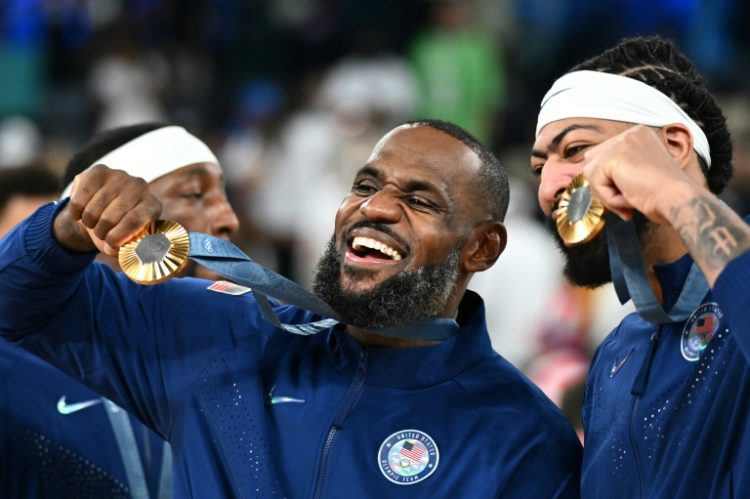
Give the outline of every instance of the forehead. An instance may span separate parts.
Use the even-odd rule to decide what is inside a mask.
[[[221,168],[217,164],[206,162],[202,162],[185,166],[162,176],[151,182],[151,186],[158,186],[166,188],[176,185],[194,178],[201,179],[214,179],[221,180],[223,176]]]
[[[412,177],[424,176],[436,181],[449,183],[461,180],[471,179],[480,167],[480,160],[476,153],[461,141],[446,133],[428,126],[404,125],[391,131],[377,143],[367,163],[382,169],[386,169],[388,174]]]

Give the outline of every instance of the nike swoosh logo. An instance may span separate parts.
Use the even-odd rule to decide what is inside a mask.
[[[95,405],[99,404],[103,401],[99,398],[76,403],[68,404],[66,402],[66,396],[64,395],[57,401],[57,410],[60,414],[65,415],[69,415]]]
[[[611,368],[610,373],[610,378],[613,378],[621,368],[622,368],[629,358],[633,350],[631,349],[624,357],[620,359],[616,359]]]
[[[291,397],[285,396],[272,396],[275,389],[275,384],[270,390],[268,394],[268,398],[270,405],[274,405],[284,403],[305,403],[306,400],[298,398]]]
[[[568,87],[559,90],[553,94],[548,97],[547,98],[547,99],[543,101],[540,107],[540,109],[544,107],[552,98],[564,92],[571,90],[572,87]]]

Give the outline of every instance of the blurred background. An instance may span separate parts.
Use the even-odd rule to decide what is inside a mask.
[[[225,167],[230,197],[244,226],[235,242],[256,259],[308,285],[318,256],[333,230],[333,214],[348,189],[354,171],[363,164],[376,140],[397,122],[416,117],[434,117],[457,122],[494,149],[512,176],[512,204],[507,222],[510,238],[508,249],[493,270],[476,277],[473,287],[485,296],[493,342],[498,351],[528,373],[563,407],[580,405],[582,380],[593,348],[630,308],[619,306],[610,290],[592,292],[569,287],[560,278],[560,258],[542,224],[528,161],[538,103],[551,82],[567,68],[632,34],[657,34],[674,39],[695,62],[723,103],[735,141],[735,178],[724,198],[741,213],[750,212],[750,74],[750,3],[737,0],[489,0],[447,1],[381,0],[0,0],[0,169],[41,168],[60,175],[73,151],[99,130],[144,121],[166,121],[185,126],[213,147]]]

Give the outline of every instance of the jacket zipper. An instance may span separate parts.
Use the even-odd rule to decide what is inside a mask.
[[[332,448],[336,438],[337,433],[343,426],[345,420],[358,398],[363,388],[366,375],[367,352],[363,350],[360,354],[359,360],[356,372],[347,394],[339,410],[335,416],[322,451],[314,497],[316,499],[322,499],[328,470],[328,462]]]
[[[641,399],[646,390],[656,348],[660,339],[662,324],[659,324],[656,330],[651,336],[649,348],[647,355],[635,379],[631,390],[631,394],[634,398],[631,407],[631,414],[629,432],[630,440],[638,478],[639,497],[645,498],[643,473],[640,452],[636,436],[638,423],[637,418],[637,414]]]

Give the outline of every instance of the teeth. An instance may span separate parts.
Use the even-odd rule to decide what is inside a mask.
[[[382,243],[371,238],[358,236],[353,239],[352,246],[354,250],[359,250],[364,247],[365,248],[373,249],[382,253],[397,261],[402,259],[402,256],[394,249]]]

